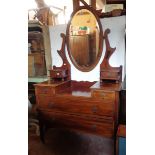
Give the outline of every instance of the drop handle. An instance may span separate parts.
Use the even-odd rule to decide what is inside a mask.
[[[94,124],[90,127],[94,130],[98,129],[96,128],[98,127]]]
[[[92,110],[93,113],[97,113],[98,109],[96,106],[93,106],[91,110]]]
[[[49,102],[51,103],[48,103],[48,107],[51,108],[53,108],[55,104],[53,102]]]

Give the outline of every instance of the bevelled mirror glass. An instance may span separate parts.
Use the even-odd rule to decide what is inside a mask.
[[[69,54],[70,57],[72,62],[75,66],[77,68],[82,71],[87,71],[85,72],[92,70],[97,64],[100,58],[102,51],[103,42],[102,39],[102,27],[99,19],[95,12],[92,10],[82,7],[82,8],[75,12],[73,12],[72,17],[68,25],[67,32],[67,46]]]

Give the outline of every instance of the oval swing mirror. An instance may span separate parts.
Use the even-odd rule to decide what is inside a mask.
[[[102,53],[103,45],[103,39],[102,34],[103,36],[102,27],[100,21],[100,20],[93,9],[84,7],[80,7],[74,12],[73,13],[71,17],[72,17],[69,23],[68,22],[67,30],[66,35],[67,33],[67,47],[69,55],[70,58],[75,67],[81,71],[87,72],[92,70],[97,64],[98,63]]]

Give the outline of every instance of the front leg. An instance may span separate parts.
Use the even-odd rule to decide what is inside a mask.
[[[44,140],[45,130],[45,124],[40,120],[39,121],[40,134],[40,138],[43,144],[45,144],[45,138]]]
[[[114,155],[118,155],[117,152],[117,140],[115,135],[114,137]]]

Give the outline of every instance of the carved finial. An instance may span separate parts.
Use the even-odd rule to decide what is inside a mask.
[[[66,34],[62,33],[59,35],[63,38],[66,36],[64,35]]]
[[[109,28],[108,27],[105,31],[104,35],[106,35],[110,33],[111,32]]]

